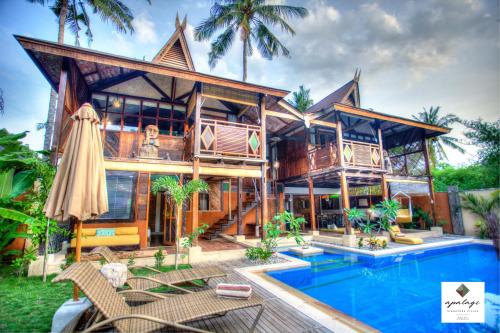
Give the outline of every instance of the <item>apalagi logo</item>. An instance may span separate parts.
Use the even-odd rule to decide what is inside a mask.
[[[485,318],[484,305],[484,282],[441,282],[442,304],[442,323],[484,323]]]

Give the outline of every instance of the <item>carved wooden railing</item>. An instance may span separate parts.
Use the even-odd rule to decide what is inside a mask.
[[[200,155],[207,155],[225,157],[233,157],[251,159],[261,159],[262,145],[261,128],[258,126],[246,124],[225,121],[206,119],[201,119],[200,151]]]
[[[343,158],[343,164],[346,166],[357,167],[382,168],[381,161],[382,157],[379,145],[348,140],[343,140],[343,150],[340,157],[338,153],[336,144],[332,142],[323,147],[316,147],[308,151],[309,163],[309,169],[313,171],[335,166],[340,166],[340,158]]]
[[[379,145],[348,140],[343,140],[343,152],[342,156],[344,165],[349,166],[363,167],[376,168],[381,168],[381,163],[382,155]]]
[[[337,148],[335,143],[330,143],[323,147],[316,147],[308,151],[308,153],[310,170],[317,170],[339,165],[338,159]]]

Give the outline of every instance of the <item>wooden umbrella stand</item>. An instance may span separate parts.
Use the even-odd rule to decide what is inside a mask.
[[[76,262],[80,262],[81,258],[81,241],[82,225],[82,221],[77,219],[76,218],[76,222],[77,230],[76,237],[75,258]],[[78,301],[78,296],[79,290],[76,284],[74,284],[73,289],[73,299],[74,301]]]

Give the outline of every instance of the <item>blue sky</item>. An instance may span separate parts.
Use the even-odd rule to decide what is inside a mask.
[[[480,117],[489,121],[499,119],[499,36],[498,1],[487,0],[351,1],[286,1],[291,4],[300,4],[311,10],[308,18],[292,22],[297,34],[292,37],[276,32],[291,52],[291,58],[277,58],[272,61],[264,60],[256,51],[249,61],[249,81],[294,91],[302,84],[311,89],[312,97],[317,101],[352,78],[356,67],[361,68],[361,107],[406,117],[421,111],[423,107],[440,106],[444,113],[453,113],[468,119]],[[21,0],[1,0],[0,5],[0,43],[2,50],[0,61],[0,88],[4,90],[5,113],[0,119],[0,126],[12,132],[30,131],[27,141],[32,148],[39,149],[43,143],[43,133],[36,130],[36,124],[45,122],[49,96],[49,85],[12,35],[17,34],[55,41],[57,37],[57,22],[50,9]],[[193,41],[192,30],[208,13],[212,1],[196,1],[152,0],[152,6],[141,0],[123,0],[135,13],[135,35],[118,34],[109,24],[101,22],[98,17],[91,17],[94,38],[90,48],[121,55],[150,60],[173,32],[176,12],[182,16],[188,12],[188,41],[197,71],[237,79],[241,77],[241,46],[237,41],[227,56],[222,59],[214,70],[210,71],[207,62],[208,42],[201,43]],[[464,163],[473,159],[474,147],[467,147],[469,152],[466,156],[449,151],[450,162],[454,164]],[[74,36],[67,30],[65,42],[74,45]],[[463,129],[458,125],[452,134],[461,139]],[[89,47],[82,32],[81,46]]]

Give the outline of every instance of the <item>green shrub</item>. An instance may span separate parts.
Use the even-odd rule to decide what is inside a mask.
[[[245,255],[249,260],[256,261],[258,260],[264,262],[268,261],[269,259],[273,254],[273,252],[261,247],[252,247],[246,249]]]
[[[163,252],[163,248],[164,247],[160,246],[157,252],[154,253],[155,263],[155,267],[156,269],[160,269],[162,267],[165,260],[165,256]]]
[[[18,257],[11,263],[11,267],[13,270],[14,274],[18,276],[19,277],[25,276],[28,270],[28,268],[31,262],[36,260],[37,258],[37,249],[35,246],[31,246],[29,249],[25,250],[24,254],[23,255]]]
[[[128,256],[127,266],[130,267],[134,266],[135,264],[135,253],[133,253]]]
[[[63,271],[73,264],[76,260],[75,258],[75,254],[74,253],[70,253],[65,259],[65,261],[64,263],[60,265],[61,270]]]
[[[487,237],[488,232],[487,231],[487,227],[484,221],[482,220],[477,220],[474,225],[478,230],[480,239],[486,239]]]

